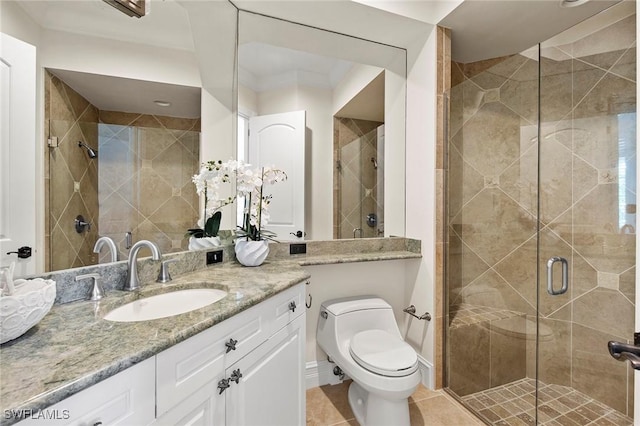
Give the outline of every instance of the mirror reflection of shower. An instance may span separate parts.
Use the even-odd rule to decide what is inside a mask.
[[[384,81],[384,71],[372,80],[338,112],[334,116],[334,229],[334,238],[372,238],[384,236]]]
[[[336,238],[371,238],[384,236],[384,124],[377,122],[344,118],[336,118],[336,133],[341,140],[340,148],[336,150],[336,164],[337,186],[336,190],[338,227]],[[352,232],[358,228],[358,233]]]
[[[78,146],[80,147],[84,147],[87,151],[89,158],[93,159],[97,157],[97,151],[92,148],[83,142],[82,141],[78,141]]]

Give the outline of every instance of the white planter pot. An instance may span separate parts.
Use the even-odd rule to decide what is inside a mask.
[[[269,252],[269,244],[267,240],[257,241],[236,240],[235,245],[235,251],[237,260],[244,266],[260,266],[265,260]]]
[[[191,236],[189,240],[189,247],[188,245],[189,250],[195,250],[206,249],[220,246],[221,242],[219,237],[208,237],[196,238]]]

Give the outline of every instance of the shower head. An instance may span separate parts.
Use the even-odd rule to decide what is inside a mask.
[[[78,143],[79,148],[80,147],[84,147],[87,151],[89,157],[92,158],[92,159],[97,157],[97,152],[93,149],[80,140]]]

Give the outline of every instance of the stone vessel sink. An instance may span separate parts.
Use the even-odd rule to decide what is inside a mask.
[[[228,293],[224,290],[200,288],[192,289],[180,290],[143,298],[126,304],[110,311],[103,319],[115,322],[134,322],[151,320],[173,316],[192,311],[214,303],[226,297]]]

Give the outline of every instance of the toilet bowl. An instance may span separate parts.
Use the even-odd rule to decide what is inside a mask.
[[[348,393],[349,402],[357,421],[363,426],[395,426],[410,425],[408,399],[417,387],[421,380],[416,352],[401,337],[391,306],[381,298],[370,296],[326,300],[321,306],[317,332],[317,343],[337,365],[353,380]]]

